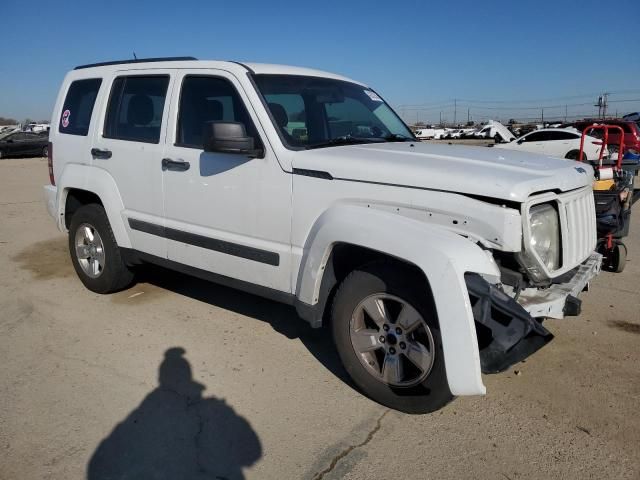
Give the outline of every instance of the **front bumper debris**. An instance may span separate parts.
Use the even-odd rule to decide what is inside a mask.
[[[517,302],[495,286],[490,284],[479,275],[474,273],[466,273],[465,278],[476,326],[480,356],[481,369],[483,373],[497,373],[505,370],[534,353],[553,339],[553,335],[548,331]]]
[[[571,310],[568,308],[567,299],[572,297],[576,299],[581,292],[588,286],[589,281],[599,274],[601,269],[602,255],[594,252],[589,258],[580,265],[572,278],[568,282],[562,283],[554,284],[544,289],[530,288],[522,290],[518,298],[518,302],[533,318],[544,317],[560,319],[571,314]]]

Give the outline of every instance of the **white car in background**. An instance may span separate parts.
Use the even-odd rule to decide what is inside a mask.
[[[430,139],[442,139],[445,135],[445,129],[439,128],[426,127],[419,130],[415,131],[415,136],[419,139],[423,140]]]
[[[502,144],[496,144],[494,148],[500,148],[538,153],[554,157],[573,159],[577,160],[579,156],[581,136],[581,134],[576,128],[546,128],[533,131],[511,142]],[[599,158],[601,144],[601,140],[592,136],[586,136],[584,146],[583,160],[595,160]]]
[[[447,133],[446,129],[442,128],[438,128],[434,129],[434,139],[441,139],[445,137]]]
[[[515,139],[515,136],[502,124],[496,121],[489,121],[489,123],[474,133],[474,136],[478,138],[491,138],[497,142],[495,143],[510,142]]]
[[[462,129],[453,129],[448,132],[447,137],[452,139],[461,138],[463,131]]]
[[[423,140],[424,139],[433,139],[435,135],[435,129],[434,129],[430,127],[426,127],[415,131],[415,136],[419,139]]]

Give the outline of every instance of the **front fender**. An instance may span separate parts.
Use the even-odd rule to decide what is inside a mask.
[[[430,285],[441,329],[445,363],[450,390],[455,395],[485,394],[486,390],[482,382],[480,360],[474,320],[464,276],[465,272],[476,272],[493,281],[497,281],[500,276],[498,268],[490,255],[472,242],[461,236],[438,227],[399,215],[369,208],[365,205],[336,205],[323,213],[315,223],[306,241],[297,286],[298,301],[311,305],[317,304],[323,273],[333,246],[338,243],[345,243],[361,246],[393,256],[415,265],[423,271]]]
[[[65,230],[64,212],[68,193],[71,189],[79,189],[94,193],[101,199],[114,235],[119,247],[131,248],[131,243],[124,222],[120,213],[125,209],[116,183],[112,176],[105,170],[79,164],[66,164],[60,176],[57,180],[58,192],[58,210],[59,228]]]

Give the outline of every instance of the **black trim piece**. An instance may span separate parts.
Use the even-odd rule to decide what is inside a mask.
[[[481,369],[483,373],[498,373],[523,360],[541,348],[555,337],[526,311],[523,307],[497,287],[490,284],[477,273],[466,273],[465,278],[474,317],[480,357]]]
[[[138,59],[122,60],[103,62],[82,65],[74,67],[74,70],[77,70],[95,67],[125,64],[149,63],[153,62],[174,61],[180,61],[197,60],[197,58],[190,56],[179,56],[177,57],[164,57],[144,58]]]
[[[329,172],[316,170],[307,169],[303,169],[293,168],[292,172],[294,175],[298,175],[329,180],[333,180],[332,176]]]
[[[251,74],[255,74],[255,71],[243,63],[236,61],[230,60],[227,62],[232,63],[233,63],[243,67],[244,68]]]
[[[125,262],[130,265],[138,265],[143,262],[151,263],[166,268],[177,271],[181,273],[239,290],[288,305],[294,305],[296,301],[295,295],[289,293],[226,276],[159,257],[132,249],[126,249],[121,247],[120,249],[124,255]]]
[[[274,266],[279,266],[279,254],[277,253],[208,237],[162,226],[155,224],[135,219],[129,218],[128,220],[130,228],[139,231],[179,242],[238,257]]]
[[[127,219],[131,229],[139,231],[153,235],[163,237],[165,237],[165,229],[163,226],[131,218]]]

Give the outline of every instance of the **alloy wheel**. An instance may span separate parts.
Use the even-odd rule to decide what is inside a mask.
[[[350,322],[350,333],[351,343],[361,364],[377,379],[391,386],[398,387],[411,387],[424,381],[433,367],[435,352],[433,336],[429,327],[419,312],[404,300],[398,297],[384,293],[369,295],[356,306]]]
[[[97,278],[103,273],[105,264],[105,252],[103,242],[97,230],[91,225],[87,223],[83,223],[77,229],[75,235],[75,250],[78,262],[84,273],[92,278]]]

